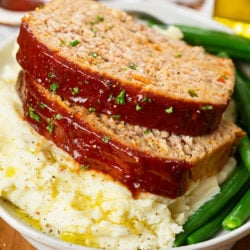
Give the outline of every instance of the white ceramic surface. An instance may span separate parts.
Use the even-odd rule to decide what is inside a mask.
[[[0,198],[0,215],[5,221],[19,232],[35,247],[39,250],[93,250],[93,248],[85,247],[68,243],[55,238],[44,234],[36,230],[24,222],[19,218],[14,210],[6,203]],[[175,249],[176,250],[229,250],[233,246],[236,241],[250,233],[250,221],[249,221],[240,228],[228,233],[229,232],[224,232],[212,239],[198,244],[193,245],[174,248],[165,248],[161,250]]]
[[[152,15],[156,15],[160,20],[170,23],[183,23],[187,24],[207,27],[216,29],[227,30],[227,29],[197,12],[186,8],[181,8],[171,4],[165,4],[160,1],[156,5],[156,1],[145,1],[145,3],[139,2],[134,3],[123,1],[113,2],[115,1],[107,1],[106,3],[112,7],[121,8],[131,11],[142,11]],[[7,203],[0,199],[0,216],[9,224],[19,232],[35,247],[40,250],[87,250],[94,249],[64,242],[60,240],[44,234],[36,230],[21,220]],[[195,245],[173,248],[176,250],[226,250],[230,249],[235,242],[246,235],[250,233],[250,220],[244,226],[231,232],[224,232],[212,239]],[[11,51],[15,38],[11,38],[3,44],[0,49],[1,58],[0,59],[0,75],[1,73],[1,68],[4,64],[9,63],[13,60],[10,56]],[[172,248],[163,248],[166,249],[172,249]]]

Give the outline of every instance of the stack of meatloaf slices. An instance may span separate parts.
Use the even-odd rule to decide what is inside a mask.
[[[234,69],[231,61],[208,54],[200,47],[192,47],[181,41],[170,40],[158,31],[144,26],[122,11],[108,8],[101,3],[89,0],[53,0],[43,8],[38,9],[23,18],[18,39],[19,47],[17,59],[22,68],[17,81],[17,90],[22,101],[26,120],[41,134],[69,153],[79,164],[82,168],[97,170],[108,175],[127,186],[135,196],[142,192],[149,192],[172,198],[183,195],[187,189],[191,180],[201,179],[216,174],[227,161],[235,145],[243,135],[243,131],[231,122],[223,120],[222,116],[229,103],[234,86]]]

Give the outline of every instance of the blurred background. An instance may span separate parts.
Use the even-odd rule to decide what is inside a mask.
[[[248,37],[250,37],[250,0],[236,0],[238,1],[230,0],[156,0],[155,4],[160,1],[163,2],[170,2],[186,7],[191,8],[200,12],[204,15],[208,16],[216,20],[231,28],[238,34]],[[44,4],[50,0],[0,0],[0,23],[5,25],[12,26],[18,25],[23,12],[32,10]],[[149,0],[103,0],[104,2],[113,1],[124,1],[134,3],[132,2],[147,1],[151,1]],[[0,31],[0,39],[2,37]]]
[[[231,28],[236,33],[250,38],[250,0],[174,0],[155,0],[155,5],[159,1],[171,2],[184,7],[185,8],[191,8],[201,13],[201,14],[214,19]],[[25,13],[38,7],[49,1],[50,0],[0,0],[0,46],[1,46],[14,36],[15,36],[18,30],[21,18]],[[18,249],[33,250],[34,248],[29,245],[21,236],[3,221],[0,218],[0,250],[9,249]],[[233,250],[245,250],[250,249],[249,243],[250,239],[250,235],[245,238],[234,246]],[[134,3],[132,2],[146,1],[150,0],[112,0],[115,1],[124,1]],[[103,0],[103,2],[113,1],[111,0]],[[72,0],[73,4],[74,0]]]

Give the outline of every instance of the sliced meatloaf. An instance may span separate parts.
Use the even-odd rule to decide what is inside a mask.
[[[69,102],[111,116],[115,116],[128,123],[188,135],[201,135],[213,131],[218,127],[223,113],[229,102],[234,85],[234,70],[231,60],[216,57],[207,53],[200,47],[192,47],[181,41],[170,40],[158,31],[152,29],[141,24],[122,11],[108,8],[101,3],[87,0],[75,0],[73,5],[71,0],[52,0],[48,5],[31,13],[23,18],[18,39],[20,48],[16,58],[24,70],[30,73],[36,81],[52,92],[56,93]]]
[[[244,134],[242,130],[232,123],[224,120],[220,124],[218,130],[208,135],[193,137],[175,134],[155,129],[151,130],[141,126],[131,124],[111,118],[104,114],[98,114],[78,105],[74,105],[62,100],[59,96],[52,93],[39,84],[26,73],[20,73],[17,84],[17,90],[23,103],[25,119],[34,127],[36,131],[69,153],[84,168],[89,168],[106,173],[121,183],[127,186],[135,196],[141,192],[149,192],[173,198],[180,196],[187,190],[190,180],[196,180],[215,174],[227,161],[232,152],[234,146]]]

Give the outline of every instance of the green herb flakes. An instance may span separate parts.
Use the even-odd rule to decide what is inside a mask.
[[[74,41],[70,41],[70,46],[73,47],[77,46],[80,42],[79,40],[72,40]]]
[[[138,104],[136,104],[136,111],[139,111],[143,109],[143,107]]]
[[[119,69],[122,71],[126,71],[128,68],[124,66],[123,66]]]
[[[81,164],[81,169],[84,170],[88,170],[90,166],[89,164],[83,164],[82,166]]]
[[[55,82],[51,84],[50,87],[50,91],[54,94],[55,94],[57,89],[59,88],[59,84]]]
[[[96,21],[90,21],[88,24],[91,26],[95,25],[96,23]]]
[[[97,31],[97,29],[96,28],[92,26],[90,29],[95,35]]]
[[[40,116],[35,112],[34,108],[30,107],[29,108],[29,117],[37,122],[41,121],[40,120]]]
[[[137,69],[137,65],[133,63],[129,63],[129,68],[135,70]]]
[[[67,44],[68,43],[64,40],[60,42],[60,47],[65,47]]]
[[[108,143],[110,141],[110,137],[105,135],[106,136],[103,136],[102,140],[106,143]]]
[[[146,129],[144,132],[145,135],[149,135],[152,131],[151,129]]]
[[[79,88],[77,87],[73,87],[71,90],[72,94],[74,95],[79,93]]]
[[[92,58],[97,58],[98,56],[98,54],[94,52],[89,52],[89,56],[94,57]]]
[[[119,120],[121,116],[120,114],[115,114],[117,115],[113,115],[110,117],[114,120]]]
[[[188,92],[191,97],[198,97],[198,95],[196,91],[192,89],[189,89]]]
[[[50,132],[48,133],[52,134],[54,130],[54,125],[52,121],[50,120],[52,119],[47,119],[48,125],[47,124],[46,129]]]
[[[104,21],[104,17],[102,16],[97,15],[96,19],[97,19],[98,22],[103,22]]]
[[[49,72],[48,74],[48,78],[50,78],[50,79],[55,77],[55,74],[53,72]]]
[[[116,98],[115,101],[118,105],[119,104],[124,105],[125,104],[125,100],[126,92],[125,90],[122,90]]]
[[[53,117],[57,120],[63,119],[62,118],[63,116],[61,114],[57,114]]]
[[[141,101],[141,102],[152,103],[152,99],[148,97],[144,97]]]
[[[181,58],[182,56],[182,52],[177,52],[175,56],[177,58]]]
[[[205,105],[201,107],[201,110],[213,110],[213,106],[211,105]]]
[[[113,94],[109,94],[108,100],[112,100],[113,98]]]
[[[40,106],[41,109],[43,109],[47,107],[47,105],[43,103],[41,103]]]
[[[166,108],[165,111],[168,115],[169,114],[173,113],[173,107],[168,107],[170,108]]]
[[[88,111],[89,109],[89,112],[93,112],[97,109],[93,107],[89,107]]]

